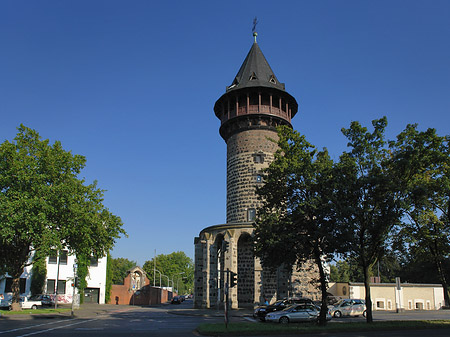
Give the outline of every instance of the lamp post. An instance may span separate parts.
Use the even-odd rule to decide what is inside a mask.
[[[179,278],[177,278],[177,286],[176,291],[178,296],[178,284]],[[185,273],[186,272],[182,272],[175,274],[176,275],[181,275]]]
[[[159,287],[163,286],[161,284],[161,276],[162,274],[159,270],[155,269],[154,271],[159,273],[160,274],[160,278]]]
[[[181,278],[177,278],[177,286],[176,291],[177,289],[177,293],[179,296],[179,290],[178,283],[180,279]],[[181,279],[186,279],[186,277],[182,277]]]
[[[170,287],[170,280],[168,276],[163,274],[163,276],[167,277],[168,280],[167,287]]]

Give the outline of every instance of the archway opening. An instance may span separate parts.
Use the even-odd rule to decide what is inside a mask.
[[[254,302],[255,284],[255,266],[253,250],[253,238],[248,234],[242,234],[238,241],[237,258],[237,285],[238,305],[240,308],[247,307],[252,307]]]

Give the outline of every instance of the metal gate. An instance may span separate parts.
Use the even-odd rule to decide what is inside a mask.
[[[99,295],[100,289],[98,288],[85,288],[84,293],[84,303],[99,303]]]

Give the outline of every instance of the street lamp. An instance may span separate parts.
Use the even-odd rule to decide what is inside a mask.
[[[178,295],[178,284],[179,278],[177,278],[177,286],[176,291]],[[185,273],[186,272],[181,272],[179,273],[174,274],[176,275],[181,275]]]
[[[156,271],[160,274],[160,278],[159,287],[161,287],[161,277],[162,273],[158,270],[155,269],[154,271]]]
[[[177,286],[176,291],[177,289],[177,294],[179,294],[179,290],[178,283],[180,279],[181,278],[177,278]],[[181,279],[186,279],[186,277],[182,277]]]
[[[163,276],[167,277],[168,281],[167,286],[170,287],[170,280],[168,276],[163,274]]]

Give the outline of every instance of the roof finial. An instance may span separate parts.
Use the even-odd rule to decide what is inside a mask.
[[[253,26],[252,30],[254,38],[254,42],[256,43],[257,34],[256,30],[256,26],[258,22],[257,19],[257,17],[255,17],[253,21]]]

